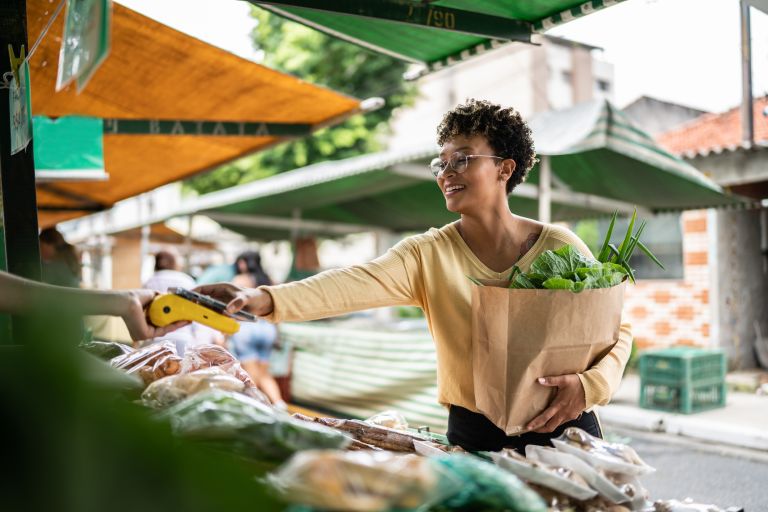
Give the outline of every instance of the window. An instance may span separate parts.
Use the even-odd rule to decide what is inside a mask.
[[[609,92],[610,90],[610,84],[608,81],[604,80],[597,80],[597,86],[600,91],[605,92]]]

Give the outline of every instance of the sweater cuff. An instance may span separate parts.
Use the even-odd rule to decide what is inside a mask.
[[[275,292],[274,287],[270,286],[259,286],[257,289],[270,295],[272,299],[273,308],[271,313],[267,315],[258,317],[271,323],[275,324],[280,322],[278,307],[277,295]]]
[[[586,409],[587,411],[597,405],[606,405],[610,400],[610,392],[608,384],[600,373],[596,369],[592,369],[578,375],[584,389]]]

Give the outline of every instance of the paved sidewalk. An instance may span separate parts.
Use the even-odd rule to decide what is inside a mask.
[[[689,415],[669,413],[639,408],[640,380],[638,375],[626,375],[618,391],[609,405],[599,408],[600,419],[608,426],[615,426],[631,429],[675,434],[698,440],[716,442],[751,449],[768,451],[768,396],[749,393],[728,392],[726,407]]]

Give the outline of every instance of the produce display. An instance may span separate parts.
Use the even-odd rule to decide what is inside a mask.
[[[438,501],[444,491],[439,487],[440,478],[430,460],[416,455],[401,455],[388,452],[368,452],[308,451],[297,454],[269,478],[270,483],[288,501],[309,505],[315,507],[335,510],[375,512],[394,508],[410,510]]]
[[[216,389],[194,395],[161,412],[159,418],[169,420],[175,433],[183,437],[204,441],[224,449],[228,449],[247,457],[255,459],[265,458],[283,459],[297,451],[320,448],[344,448],[351,442],[343,433],[317,424],[300,421],[260,401],[241,394]]]
[[[628,445],[607,442],[576,428],[569,428],[548,447],[528,445],[525,457],[512,450],[490,453],[470,454],[432,434],[424,434],[408,429],[406,419],[397,411],[385,411],[364,421],[288,414],[273,407],[256,392],[252,381],[229,352],[218,346],[191,347],[181,359],[171,343],[154,344],[136,351],[93,342],[82,348],[106,358],[119,351],[109,364],[127,373],[142,376],[145,387],[141,400],[158,421],[168,422],[177,436],[234,454],[253,464],[254,476],[287,503],[296,504],[285,511],[298,512],[341,511],[384,512],[513,511],[546,512],[723,512],[718,507],[685,501],[650,501],[638,477],[655,471]]]

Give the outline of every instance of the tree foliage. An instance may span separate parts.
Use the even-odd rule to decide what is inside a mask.
[[[378,96],[385,98],[386,106],[374,112],[355,116],[334,127],[323,129],[306,138],[295,140],[235,161],[208,173],[189,180],[188,185],[199,193],[214,191],[322,161],[347,158],[381,149],[381,140],[387,129],[387,122],[396,108],[409,104],[415,93],[415,87],[402,79],[407,64],[387,56],[378,54],[279,17],[257,7],[252,7],[252,15],[259,21],[253,33],[254,44],[263,54],[263,65],[297,76],[304,80],[362,99]]]

